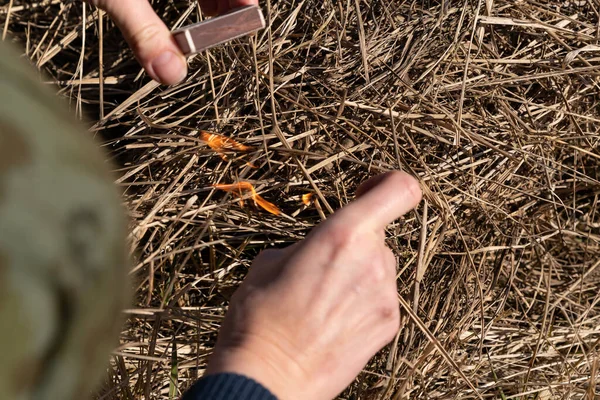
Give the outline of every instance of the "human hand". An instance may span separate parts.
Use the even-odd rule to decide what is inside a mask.
[[[267,250],[256,258],[247,277],[233,297],[206,374],[229,372],[247,376],[262,384],[281,400],[304,399],[332,399],[348,386],[375,353],[391,341],[399,329],[399,311],[396,282],[396,259],[384,242],[386,225],[415,207],[423,196],[415,179],[403,173],[393,172],[378,176],[366,182],[359,188],[357,200],[337,212],[300,242],[282,250]]]
[[[185,57],[176,44],[171,35],[170,31],[165,24],[154,11],[148,0],[83,0],[104,10],[105,10],[121,31],[125,39],[133,51],[138,61],[152,78],[161,83],[169,85],[175,84],[183,80],[187,74],[187,65]],[[259,0],[200,0],[200,5],[203,13],[207,16],[212,16],[224,13],[234,8],[249,5],[257,5]]]

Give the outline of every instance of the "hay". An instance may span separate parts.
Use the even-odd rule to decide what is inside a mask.
[[[262,2],[271,29],[192,59],[188,80],[175,87],[158,87],[144,76],[114,26],[103,17],[103,31],[99,30],[100,13],[77,2],[40,1],[36,3],[15,0],[0,8],[1,23],[34,63],[50,76],[62,95],[71,99],[74,113],[86,113],[95,121],[90,131],[99,134],[120,164],[118,184],[124,189],[132,220],[132,241],[136,256],[137,298],[102,394],[101,399],[174,398],[203,373],[229,298],[260,249],[294,243],[334,210],[350,201],[359,182],[382,171],[399,168],[420,177],[427,201],[387,230],[387,241],[398,257],[398,288],[405,313],[398,339],[376,356],[342,397],[348,399],[595,398],[598,371],[600,255],[600,216],[595,212],[600,192],[598,137],[598,5],[590,1],[359,1],[292,1]],[[152,1],[166,22],[173,28],[199,20],[199,9],[192,1]],[[283,211],[281,215],[273,214],[213,187],[243,179],[253,184],[260,195]],[[200,130],[222,133],[256,149],[248,155],[231,154],[225,160],[200,139]],[[307,207],[301,197],[307,193],[315,193]],[[99,46],[103,47],[103,69],[99,67]]]

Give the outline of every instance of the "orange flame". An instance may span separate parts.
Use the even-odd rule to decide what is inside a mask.
[[[219,184],[213,185],[215,188],[227,191],[230,191],[241,197],[243,192],[249,190],[252,194],[252,198],[255,203],[267,211],[275,215],[279,215],[281,212],[278,207],[271,203],[266,200],[257,194],[252,184],[246,181],[242,181],[234,184]],[[244,205],[243,200],[241,203],[242,207]]]
[[[225,151],[230,150],[245,152],[250,151],[252,147],[244,145],[240,143],[235,140],[219,134],[211,133],[205,131],[201,131],[200,138],[207,143],[209,147],[221,154]]]
[[[302,196],[302,202],[307,206],[309,206],[311,204],[313,195],[315,194],[311,193],[307,193],[303,195]]]

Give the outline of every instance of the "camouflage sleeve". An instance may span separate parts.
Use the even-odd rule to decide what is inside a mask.
[[[3,328],[0,332],[0,397],[14,399],[79,399],[95,387],[108,366],[110,352],[117,343],[122,323],[121,312],[129,300],[125,214],[105,156],[86,130],[74,119],[60,99],[38,81],[38,75],[7,42],[0,42],[0,187],[0,318]]]

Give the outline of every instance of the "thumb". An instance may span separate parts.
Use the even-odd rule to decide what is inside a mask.
[[[187,64],[185,58],[173,39],[171,33],[167,27],[154,11],[148,0],[87,0],[92,4],[106,11],[111,18],[121,31],[125,39],[133,51],[138,61],[152,78],[163,84],[171,85],[182,81],[187,73]]]

